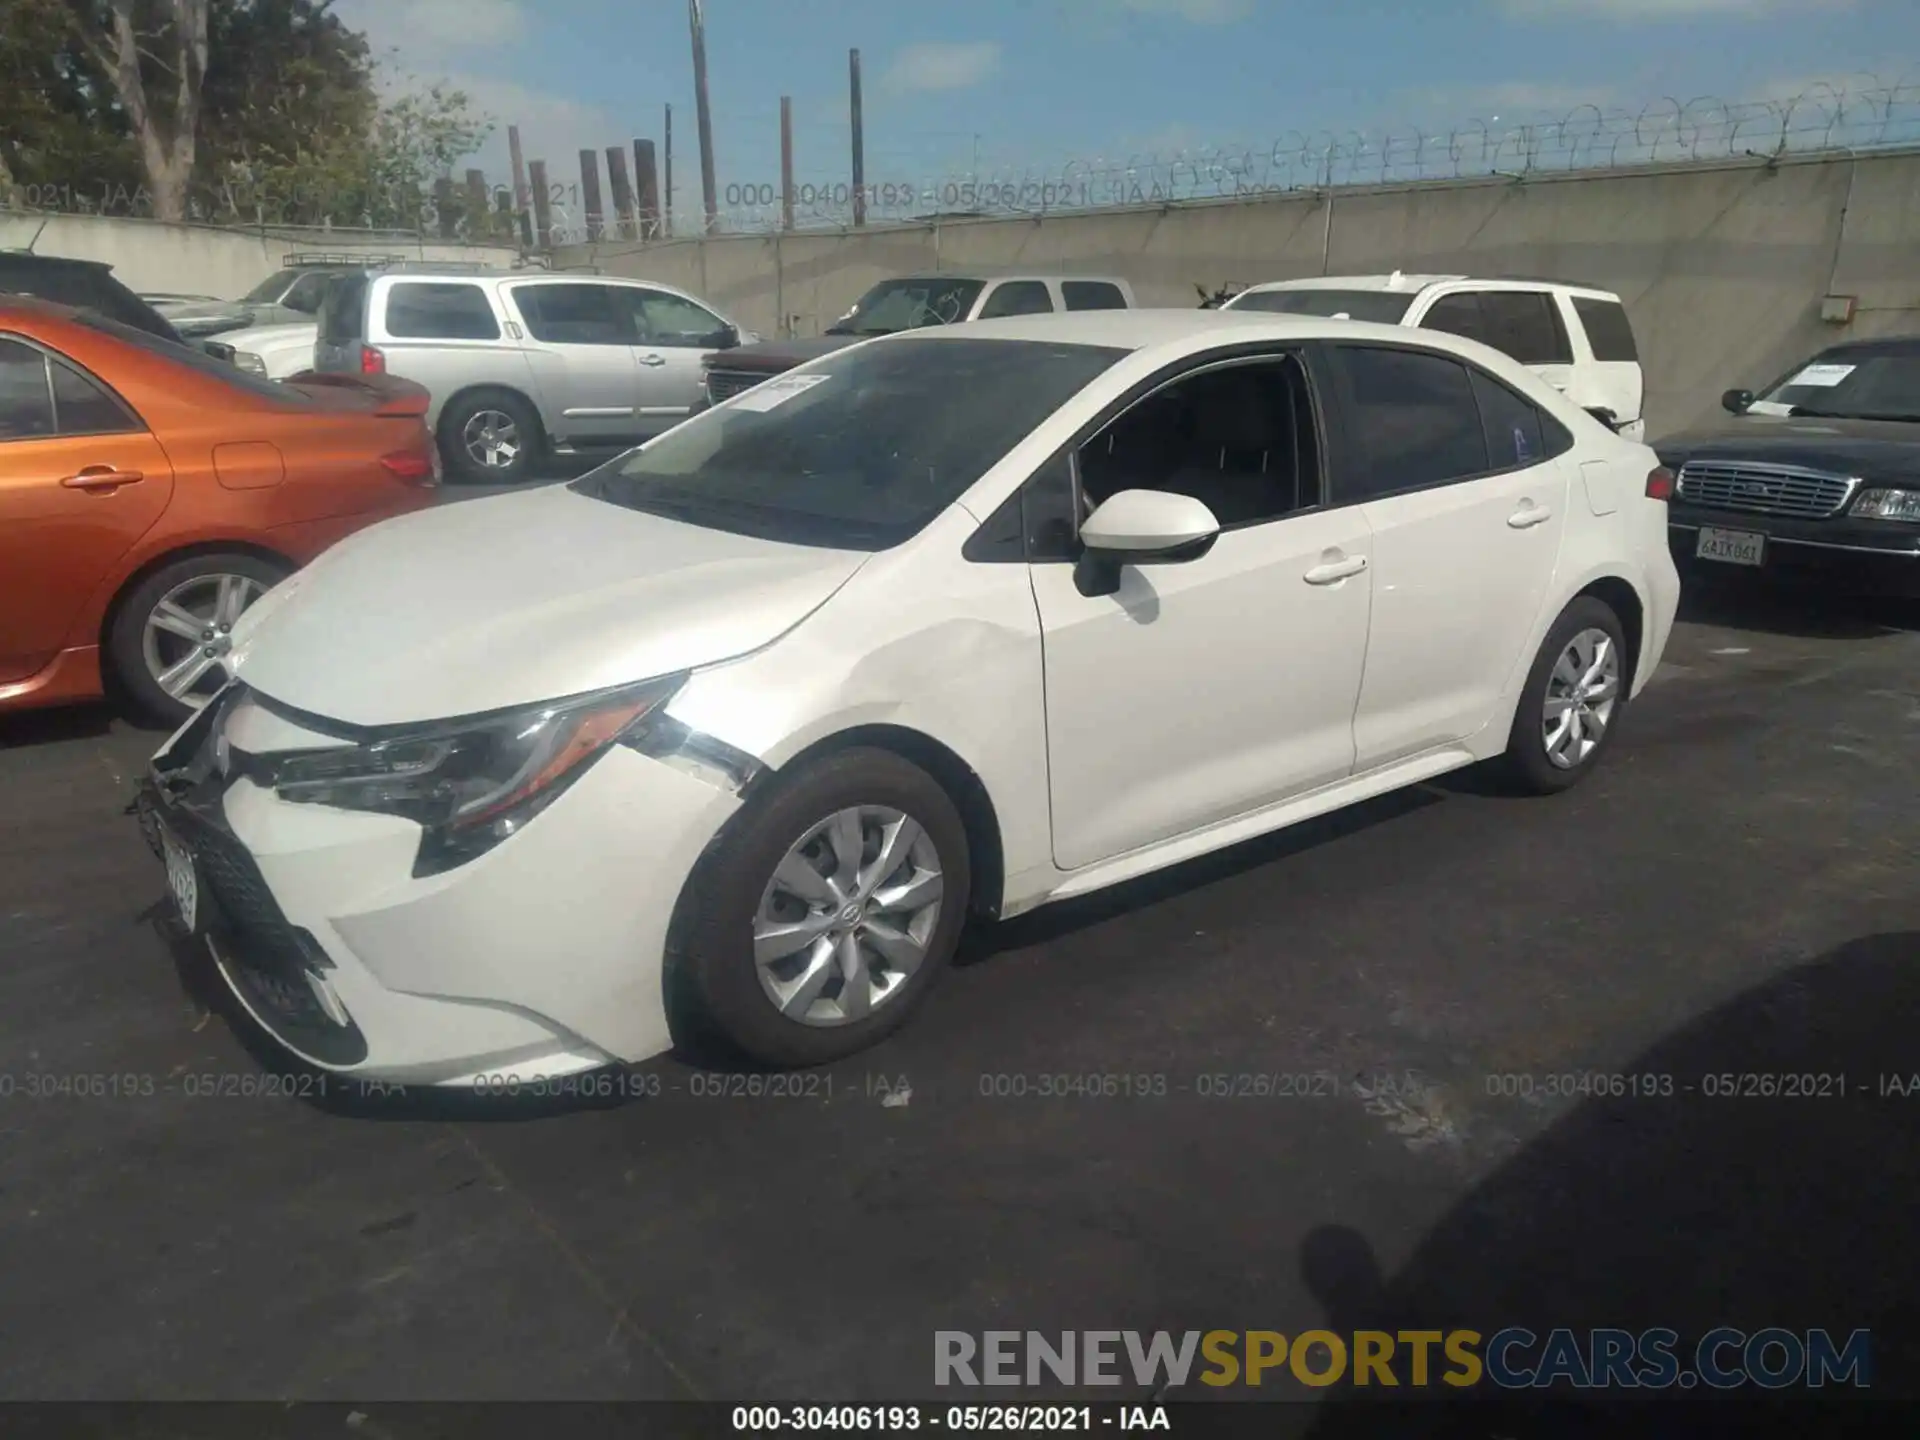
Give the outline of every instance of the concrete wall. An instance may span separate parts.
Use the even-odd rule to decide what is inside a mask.
[[[1450,272],[1559,276],[1614,288],[1628,304],[1648,372],[1648,428],[1656,435],[1714,416],[1723,389],[1767,382],[1803,355],[1842,338],[1920,330],[1920,153],[1886,153],[1688,167],[1424,184],[1313,195],[1030,219],[966,220],[849,232],[568,247],[555,263],[662,280],[706,296],[740,322],[764,333],[815,334],[874,281],[899,272],[1008,267],[1124,275],[1147,305],[1194,306],[1196,284],[1246,283],[1327,273]],[[1858,317],[1846,328],[1819,321],[1820,300],[1830,292],[1858,296]]]
[[[0,249],[22,248],[31,243],[38,254],[105,261],[113,266],[116,276],[137,292],[168,292],[238,299],[280,266],[284,256],[292,251],[407,256],[414,258],[510,265],[517,255],[512,248],[423,243],[410,236],[379,238],[356,232],[292,229],[245,231],[209,226],[173,225],[133,218],[33,214],[0,210]]]

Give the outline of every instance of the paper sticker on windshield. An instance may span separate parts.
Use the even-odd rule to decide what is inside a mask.
[[[831,378],[824,374],[789,375],[774,377],[755,386],[735,399],[732,403],[734,409],[765,412],[774,408]]]
[[[1827,388],[1840,385],[1857,367],[1850,364],[1836,364],[1828,363],[1808,365],[1788,383],[1792,386],[1803,386]]]
[[[1785,403],[1768,401],[1753,401],[1745,413],[1778,418],[1791,418],[1794,413],[1794,406]]]

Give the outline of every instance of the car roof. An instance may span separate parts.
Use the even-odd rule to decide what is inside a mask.
[[[981,339],[1035,341],[1139,351],[1155,349],[1188,350],[1205,349],[1208,342],[1231,343],[1236,339],[1259,340],[1355,339],[1409,344],[1410,333],[1405,327],[1252,311],[1247,312],[1178,308],[1139,308],[1050,313],[919,328],[873,342]],[[1451,349],[1453,337],[1440,332],[1419,331],[1417,344]]]
[[[875,284],[918,281],[960,283],[994,283],[1017,280],[1031,280],[1045,282],[1085,281],[1107,283],[1130,288],[1129,282],[1114,275],[1019,270],[1009,271],[979,269],[962,272],[930,273],[912,273],[891,277]]]

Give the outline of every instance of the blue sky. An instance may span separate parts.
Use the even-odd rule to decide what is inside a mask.
[[[1223,146],[1267,149],[1278,136],[1541,121],[1586,105],[1629,112],[1699,96],[1767,99],[1821,85],[1857,92],[1878,85],[1920,86],[1920,5],[1908,0],[1321,0],[705,0],[717,172],[722,185],[779,181],[778,97],[792,96],[800,180],[844,181],[847,169],[847,49],[863,51],[868,181],[928,182],[977,165],[982,172],[1057,170],[1068,160]],[[504,180],[505,125],[519,124],[529,157],[545,156],[556,180],[575,178],[578,150],[661,136],[663,105],[673,105],[677,206],[693,210],[699,195],[687,4],[668,0],[335,0],[338,13],[367,32],[415,80],[448,80],[466,90],[501,126],[477,161]],[[1912,88],[1907,113],[1920,113],[1920,88]]]

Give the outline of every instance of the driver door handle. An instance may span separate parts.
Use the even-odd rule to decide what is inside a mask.
[[[1355,556],[1339,561],[1320,565],[1306,572],[1303,578],[1309,584],[1319,586],[1330,585],[1363,572],[1369,567],[1366,556]]]
[[[1517,530],[1529,528],[1543,523],[1551,518],[1552,512],[1549,507],[1532,505],[1528,503],[1508,517],[1507,523],[1509,527]]]
[[[665,358],[657,354],[650,353],[639,357],[639,364],[651,367],[658,367],[667,364]]]
[[[85,467],[77,473],[66,477],[60,482],[63,487],[98,493],[112,493],[124,486],[139,483],[145,478],[143,472],[135,470],[118,470],[110,466],[99,465]]]

